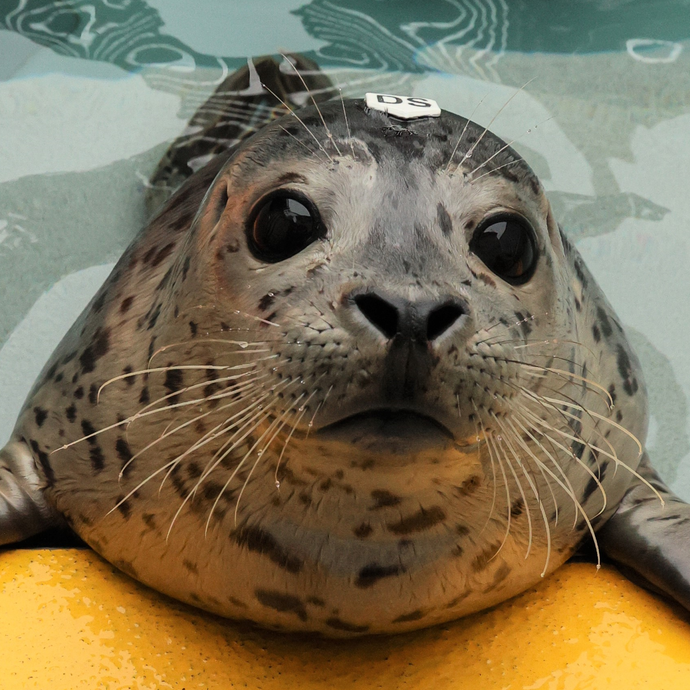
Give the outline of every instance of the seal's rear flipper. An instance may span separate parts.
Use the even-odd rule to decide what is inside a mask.
[[[290,54],[280,61],[268,56],[248,60],[247,65],[228,76],[192,117],[184,133],[173,142],[151,178],[146,200],[147,210],[151,216],[186,179],[217,155],[229,150],[269,121],[288,112],[285,105],[295,109],[311,104],[312,98],[317,102],[324,102],[337,95],[336,87],[314,62],[298,54]]]
[[[43,495],[43,490],[46,486],[46,481],[31,452],[24,442],[12,441],[0,451],[0,545],[20,541],[64,522],[48,504]]]
[[[657,495],[640,480],[636,480],[627,491],[616,512],[597,533],[597,539],[607,555],[615,562],[632,571],[650,584],[652,588],[663,592],[690,611],[690,506],[670,491],[652,467],[645,455],[637,471],[662,495],[665,503],[663,507]]]

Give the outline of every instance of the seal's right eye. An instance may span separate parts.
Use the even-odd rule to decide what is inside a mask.
[[[257,259],[269,263],[277,263],[298,253],[325,234],[318,211],[313,203],[303,195],[292,190],[281,190],[261,199],[251,211],[247,225],[247,237],[250,250]]]
[[[510,284],[519,285],[526,283],[534,273],[538,256],[533,230],[525,219],[515,214],[504,213],[489,218],[479,225],[473,235],[469,248],[491,271]]]

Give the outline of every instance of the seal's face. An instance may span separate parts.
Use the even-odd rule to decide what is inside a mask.
[[[265,384],[276,391],[268,421],[284,420],[286,429],[295,429],[291,444],[312,458],[321,453],[325,464],[346,465],[372,455],[415,456],[424,451],[447,448],[450,454],[476,447],[480,409],[487,427],[496,427],[491,416],[505,414],[520,388],[506,388],[505,380],[519,381],[520,357],[512,346],[526,337],[544,338],[569,331],[568,304],[552,286],[563,279],[552,256],[564,250],[537,180],[512,152],[502,151],[490,165],[507,164],[501,173],[490,175],[482,160],[460,167],[450,157],[464,130],[464,151],[481,137],[482,130],[453,115],[415,125],[396,137],[388,137],[380,114],[351,108],[351,136],[324,137],[305,162],[304,149],[311,141],[299,124],[282,121],[264,130],[230,162],[215,184],[198,227],[199,253],[211,260],[198,266],[197,278],[214,297],[220,318],[231,330],[252,327],[257,346],[269,341],[272,357],[261,364]],[[487,132],[479,148],[482,153],[504,146]]]
[[[404,630],[443,621],[495,604],[525,589],[567,559],[585,533],[613,510],[628,485],[608,465],[637,465],[638,450],[629,433],[644,436],[646,411],[634,361],[613,315],[573,249],[562,239],[537,178],[515,152],[492,134],[450,113],[393,126],[387,116],[356,101],[332,104],[269,124],[237,150],[206,190],[208,170],[191,179],[128,252],[84,322],[77,324],[34,394],[20,431],[51,472],[47,497],[91,545],[127,572],[169,594],[225,615],[250,618],[267,626],[345,634]],[[617,395],[616,421],[608,419]]]

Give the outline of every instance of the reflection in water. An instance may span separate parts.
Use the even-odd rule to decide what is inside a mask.
[[[651,463],[668,484],[672,485],[676,480],[679,466],[690,450],[690,438],[687,427],[688,405],[685,394],[667,357],[654,347],[644,334],[628,326],[626,333],[641,362],[646,382],[650,409],[652,434],[647,445]]]
[[[676,43],[690,37],[687,15],[690,0],[557,0],[454,0],[421,3],[405,0],[372,3],[368,0],[314,0],[295,10],[310,35],[328,43],[317,54],[322,65],[410,72],[440,71],[455,72],[460,65],[480,71],[489,70],[505,51],[560,53],[584,53],[631,50],[640,60],[670,60],[680,50]],[[176,69],[179,79],[201,67],[224,74],[242,64],[244,56],[216,56],[198,52],[166,32],[160,14],[143,0],[69,0],[57,3],[52,0],[5,0],[0,7],[0,25],[64,55],[109,62],[129,71],[158,65]],[[433,58],[427,52],[424,65],[415,59],[418,53],[428,46],[434,46]]]
[[[661,221],[668,214],[669,210],[634,193],[622,192],[616,194],[589,196],[559,191],[547,193],[555,215],[563,227],[567,229],[568,235],[575,243],[587,237],[598,236],[615,231],[625,219],[632,218],[650,221]]]
[[[575,241],[615,230],[625,217],[660,222],[669,210],[634,193],[621,192],[611,174],[607,155],[578,117],[591,102],[597,125],[613,133],[613,156],[631,160],[630,137],[639,121],[648,127],[666,116],[659,104],[663,103],[671,114],[684,105],[683,60],[688,58],[680,43],[690,38],[689,0],[443,0],[421,3],[412,0],[311,0],[294,11],[310,35],[326,45],[309,54],[348,95],[370,90],[412,93],[416,83],[433,76],[469,75],[496,83],[522,84],[539,72],[541,88],[530,93],[559,118],[557,122],[595,172],[595,195],[590,196],[559,190],[548,193],[557,216]],[[0,313],[0,343],[40,294],[62,275],[115,257],[144,218],[142,198],[112,198],[113,175],[148,177],[160,153],[150,152],[136,159],[115,163],[99,171],[20,179],[0,186],[4,216],[0,221],[0,266],[6,278],[0,286],[0,296],[11,285],[5,304],[19,305]],[[150,87],[183,96],[180,117],[191,117],[214,89],[233,71],[246,63],[246,56],[201,53],[167,32],[158,10],[141,0],[1,0],[0,26],[64,56],[110,63],[127,72],[140,72]],[[657,438],[651,454],[667,480],[672,482],[679,462],[688,450],[685,397],[667,360],[638,333],[630,334],[647,370],[652,408],[657,411]],[[639,74],[628,66],[654,65],[650,69],[672,68],[674,63],[679,67],[667,80],[674,85],[672,98],[663,90],[655,90],[662,80],[648,81],[648,96],[637,112],[627,90]],[[584,83],[571,73],[564,79],[557,57],[542,54],[590,54],[615,50],[618,62],[590,64]],[[104,218],[63,202],[77,188],[95,193],[88,198],[110,198],[122,215]],[[597,79],[589,77],[598,64],[606,73],[606,94],[597,90]],[[36,241],[49,268],[36,276]],[[65,227],[70,231],[68,259],[63,248]],[[543,73],[549,59],[557,76]],[[518,62],[519,53],[542,53]],[[276,15],[285,14],[283,4],[276,1]],[[52,199],[49,213],[41,210]]]

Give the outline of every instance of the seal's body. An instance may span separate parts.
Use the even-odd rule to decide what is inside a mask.
[[[641,511],[662,518],[662,499],[677,501],[647,466],[642,451],[647,423],[646,399],[639,366],[616,316],[577,253],[559,230],[537,177],[515,152],[490,132],[451,113],[408,120],[354,99],[333,102],[276,120],[190,178],[141,233],[54,354],[31,393],[3,459],[1,540],[13,542],[65,519],[93,548],[125,572],[167,594],[225,616],[248,619],[268,627],[340,635],[403,631],[466,615],[517,594],[563,563],[586,536],[605,526],[598,541],[687,606],[687,571],[678,535],[665,543],[657,528],[639,529]],[[664,516],[663,530],[681,530],[685,505]],[[652,545],[658,553],[643,560]]]

